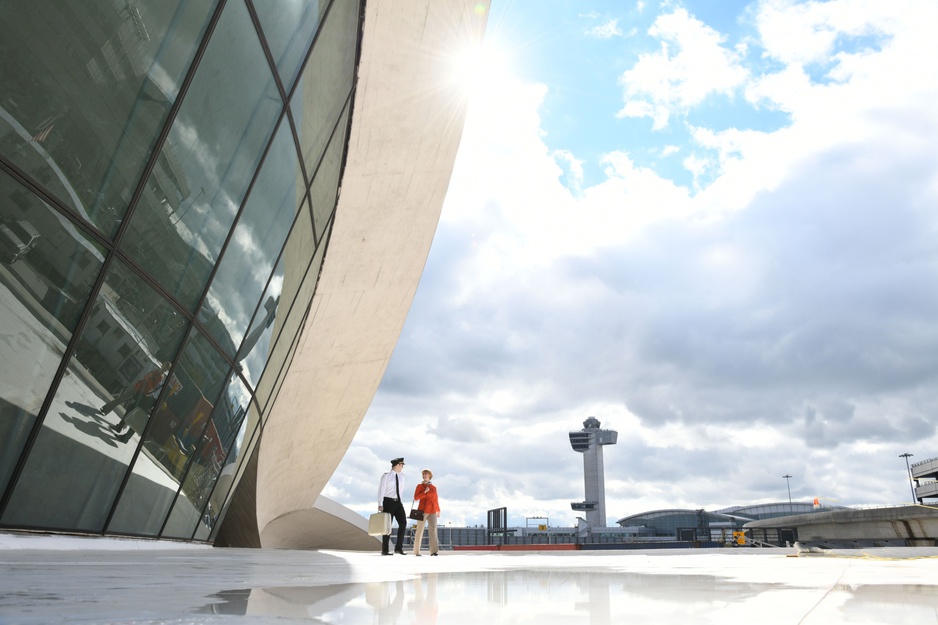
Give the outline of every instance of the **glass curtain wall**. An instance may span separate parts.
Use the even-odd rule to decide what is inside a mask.
[[[362,17],[361,0],[94,0],[72,2],[35,0],[3,4],[0,22],[0,502],[0,527],[212,541],[244,463],[254,448],[267,411],[273,403],[315,289],[331,229],[346,148]]]

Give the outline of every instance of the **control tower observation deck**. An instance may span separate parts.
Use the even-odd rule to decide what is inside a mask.
[[[571,503],[572,510],[585,512],[585,520],[592,527],[606,527],[605,497],[604,492],[603,446],[617,444],[617,431],[600,429],[600,421],[592,416],[583,421],[584,426],[582,430],[568,433],[572,449],[583,454],[584,466],[585,501]]]

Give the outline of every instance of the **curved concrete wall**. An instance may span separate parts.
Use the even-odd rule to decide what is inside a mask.
[[[332,233],[316,293],[290,368],[265,426],[258,451],[255,494],[257,529],[261,546],[280,548],[361,548],[362,542],[342,539],[313,504],[346,451],[378,387],[400,333],[426,261],[452,171],[464,121],[466,98],[450,79],[450,54],[464,46],[481,41],[489,3],[464,0],[367,0],[366,5],[361,57],[347,159]]]

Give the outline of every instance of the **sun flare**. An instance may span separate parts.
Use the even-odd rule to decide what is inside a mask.
[[[509,74],[509,56],[503,49],[491,42],[486,42],[478,45],[467,45],[453,56],[451,62],[451,80],[468,96],[490,89]]]

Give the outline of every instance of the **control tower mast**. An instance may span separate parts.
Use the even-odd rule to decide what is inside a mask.
[[[584,429],[568,433],[573,450],[583,454],[584,465],[585,501],[571,503],[572,509],[576,511],[585,511],[586,521],[591,527],[606,527],[606,520],[604,486],[603,453],[602,446],[617,444],[617,431],[600,429],[600,421],[592,416],[583,421]]]

